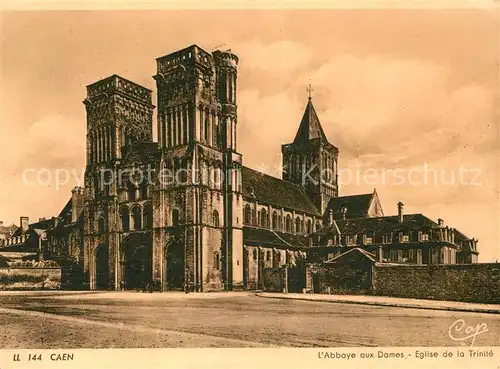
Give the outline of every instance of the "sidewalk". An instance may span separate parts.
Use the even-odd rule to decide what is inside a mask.
[[[280,293],[256,293],[257,296],[264,298],[288,299],[297,300],[316,301],[332,303],[365,304],[363,305],[385,306],[421,309],[440,310],[483,313],[500,314],[500,305],[446,301],[387,297],[383,296],[334,295],[318,294],[306,294],[290,293],[286,294]]]

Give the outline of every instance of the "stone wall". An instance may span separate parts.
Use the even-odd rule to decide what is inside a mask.
[[[21,267],[19,268],[0,268],[0,290],[22,290],[45,289],[59,289],[61,282],[61,268],[51,268]]]
[[[388,265],[378,264],[374,267],[373,280],[373,294],[385,296],[456,301],[490,303],[500,303],[500,263],[486,263],[480,264],[434,265]]]
[[[286,288],[287,282],[287,273],[286,268],[266,268],[262,270],[262,278],[263,290],[266,292],[282,292]]]
[[[345,265],[339,265],[333,268],[321,268],[313,275],[314,293],[348,294],[353,295],[366,294],[370,294],[371,286],[371,268],[365,268],[361,267],[355,269]]]

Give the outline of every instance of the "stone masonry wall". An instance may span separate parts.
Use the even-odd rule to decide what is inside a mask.
[[[286,268],[266,268],[262,270],[263,286],[265,292],[282,292],[286,287]]]
[[[59,289],[61,282],[61,268],[0,268],[0,290],[9,290],[13,289],[18,290],[25,289],[29,290],[38,289]]]
[[[375,265],[373,275],[373,294],[377,295],[398,297],[456,301],[490,303],[500,303],[500,263],[479,264],[437,265],[395,265],[389,266]]]

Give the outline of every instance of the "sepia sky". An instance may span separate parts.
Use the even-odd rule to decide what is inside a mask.
[[[307,101],[306,88],[310,80],[313,87],[313,102],[329,140],[340,149],[339,168],[351,174],[371,172],[370,180],[348,181],[342,177],[341,195],[369,192],[376,188],[387,216],[396,213],[398,200],[404,202],[406,213],[422,213],[435,220],[442,217],[446,223],[479,240],[480,261],[500,260],[499,156],[499,14],[493,10],[372,10],[266,11],[21,12],[2,14],[1,23],[0,199],[0,221],[19,224],[19,216],[28,215],[30,220],[57,215],[69,198],[71,188],[82,180],[85,161],[85,85],[115,73],[154,90],[155,58],[195,43],[209,52],[222,44],[240,57],[238,80],[238,124],[239,148],[245,165],[277,175],[276,168],[281,161],[281,144],[292,142]],[[46,169],[54,178],[57,168],[73,172],[66,185],[22,183],[25,169]],[[425,182],[422,170],[426,167],[435,171]],[[403,173],[404,180],[395,180],[393,172]]]

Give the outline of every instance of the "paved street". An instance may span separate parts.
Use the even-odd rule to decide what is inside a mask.
[[[449,327],[458,319],[464,319],[467,325],[487,324],[488,331],[477,337],[475,346],[500,345],[500,315],[347,304],[265,298],[245,293],[213,293],[205,294],[114,292],[86,293],[46,292],[4,293],[0,293],[0,348],[70,348],[193,347],[252,347],[256,346],[317,347],[374,346],[469,346],[471,341],[452,341],[448,333]]]

